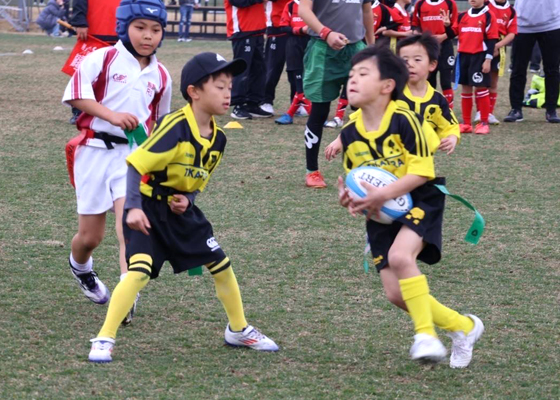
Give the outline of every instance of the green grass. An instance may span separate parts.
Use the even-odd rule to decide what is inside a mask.
[[[69,243],[77,227],[74,193],[67,179],[63,145],[77,132],[67,121],[71,112],[59,103],[68,78],[59,71],[69,52],[52,52],[56,44],[70,48],[74,42],[38,36],[0,34],[0,53],[17,53],[0,57],[2,89],[0,95],[0,274],[0,398],[5,399],[375,399],[559,399],[559,280],[558,161],[560,138],[558,128],[544,122],[544,111],[526,110],[526,122],[496,127],[488,137],[465,135],[454,156],[437,155],[437,170],[448,178],[448,189],[471,200],[487,220],[487,230],[478,247],[462,241],[473,214],[450,199],[445,216],[444,257],[436,266],[420,266],[429,277],[432,293],[445,304],[481,316],[487,329],[468,370],[453,370],[444,364],[431,368],[418,365],[407,359],[413,333],[410,318],[386,302],[377,274],[362,272],[363,220],[351,218],[337,203],[335,179],[343,171],[339,161],[320,164],[330,187],[320,192],[304,188],[304,118],[289,127],[279,127],[270,120],[243,122],[244,130],[227,130],[228,146],[224,159],[198,203],[214,226],[217,239],[232,260],[241,288],[248,320],[277,341],[283,350],[274,355],[223,347],[226,319],[207,272],[202,277],[174,276],[169,267],[143,291],[138,313],[130,327],[121,328],[112,365],[88,364],[89,339],[97,334],[107,309],[85,300],[68,271]],[[177,90],[182,64],[196,52],[212,50],[231,58],[229,42],[193,42],[187,45],[167,41],[157,54],[170,71]],[[105,241],[94,254],[98,272],[112,290],[118,281],[117,249],[110,216]],[[286,110],[288,88],[284,76],[277,92],[276,111]],[[508,113],[507,77],[503,78],[497,116]],[[323,144],[329,143],[337,132],[325,129]],[[173,108],[182,106],[181,95],[175,90]],[[20,55],[28,47],[35,55]]]

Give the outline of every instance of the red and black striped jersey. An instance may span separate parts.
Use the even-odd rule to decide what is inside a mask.
[[[258,0],[224,0],[224,6],[226,13],[226,26],[228,39],[241,39],[249,36],[264,35],[266,28],[266,17],[263,3]]]
[[[282,15],[280,26],[289,27],[293,28],[294,31],[296,31],[301,28],[307,25],[299,15],[299,4],[300,4],[299,0],[290,0],[285,6]]]
[[[510,33],[517,34],[517,15],[515,9],[510,4],[507,0],[504,3],[500,4],[495,0],[491,0],[487,2],[487,4],[490,10],[495,15],[496,19],[496,24],[498,25],[499,35],[505,36]]]
[[[266,26],[267,24],[266,32],[268,36],[273,36],[284,35],[285,33],[281,32],[279,29],[281,22],[282,14],[286,5],[291,0],[276,0],[274,1],[268,1],[265,8],[266,14]]]
[[[498,30],[498,26],[496,22],[496,18],[487,5],[481,11],[475,14],[472,8],[458,15],[457,23],[453,25],[453,30],[458,37],[458,44],[457,51],[463,53],[476,54],[487,50],[486,40],[495,39],[499,39]]]

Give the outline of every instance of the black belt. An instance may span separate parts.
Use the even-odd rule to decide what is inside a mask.
[[[105,145],[106,145],[107,149],[114,149],[113,143],[114,144],[129,144],[128,139],[112,135],[105,132],[94,132],[93,138],[99,139],[103,141],[104,141]]]

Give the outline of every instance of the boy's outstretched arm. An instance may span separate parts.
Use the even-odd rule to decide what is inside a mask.
[[[67,101],[71,106],[79,109],[87,114],[97,117],[123,129],[132,130],[136,128],[139,122],[137,117],[129,113],[121,113],[113,111],[94,100],[90,99],[76,99]]]

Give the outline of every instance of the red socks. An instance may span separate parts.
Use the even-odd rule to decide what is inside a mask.
[[[472,93],[462,93],[461,96],[462,113],[463,119],[463,123],[467,125],[471,125],[471,117],[473,105],[473,97]]]
[[[497,92],[495,93],[490,92],[490,98],[490,114],[493,114],[495,105],[497,100],[498,94]]]
[[[303,93],[296,93],[294,96],[292,103],[287,112],[288,115],[293,118],[298,109],[302,104],[309,115],[310,111],[311,113],[311,102],[306,98],[305,97]]]
[[[451,89],[446,89],[448,90],[443,90],[443,94],[444,96],[447,100],[451,109],[453,109],[454,101],[454,91]]]
[[[488,88],[479,88],[481,89],[476,89],[475,94],[477,108],[480,112],[480,119],[482,123],[488,123],[488,119],[490,111],[490,94]]]
[[[348,104],[348,100],[343,98],[339,98],[339,99],[335,116],[342,120],[344,117],[345,112]]]

